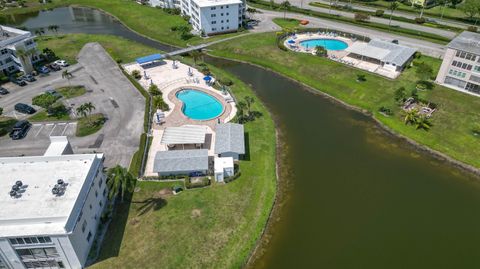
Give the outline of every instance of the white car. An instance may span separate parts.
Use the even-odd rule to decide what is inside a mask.
[[[66,67],[70,65],[64,60],[58,60],[54,62],[56,64],[62,67]]]

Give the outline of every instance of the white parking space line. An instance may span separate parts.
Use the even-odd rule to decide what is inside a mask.
[[[41,125],[39,130],[38,131],[35,135],[34,137],[37,137],[42,130],[43,130],[44,126],[45,125]]]
[[[55,129],[56,125],[57,126],[55,123],[52,129],[49,134],[50,137],[51,135]]]
[[[61,134],[63,136],[65,132],[69,126],[69,123],[65,124],[65,126]]]

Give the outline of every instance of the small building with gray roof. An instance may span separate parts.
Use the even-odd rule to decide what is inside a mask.
[[[450,42],[447,46],[443,61],[436,78],[435,82],[449,88],[470,94],[480,96],[480,34],[467,31],[464,31]]]
[[[241,155],[245,154],[245,147],[244,126],[240,124],[232,123],[224,123],[216,125],[215,134],[215,146],[214,153],[219,155],[219,157],[233,157],[234,160],[239,160]]]
[[[209,169],[209,164],[208,149],[193,149],[191,150],[181,150],[161,151],[157,152],[155,157],[153,171],[154,172],[159,174],[159,176],[180,175],[187,175],[198,172],[199,173],[206,174]]]
[[[356,42],[346,49],[345,51],[349,53],[348,56],[353,58],[360,59],[363,61],[369,61],[379,65],[386,69],[397,72],[401,72],[413,58],[416,51],[415,49],[382,40],[374,39],[367,43],[361,42]]]

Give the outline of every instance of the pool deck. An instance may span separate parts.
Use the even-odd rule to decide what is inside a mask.
[[[152,143],[148,153],[148,157],[145,170],[145,176],[157,176],[153,171],[153,165],[155,156],[158,151],[164,151],[168,150],[166,145],[160,143],[165,128],[186,125],[199,125],[207,127],[207,138],[203,148],[208,148],[210,157],[214,155],[215,133],[215,129],[216,125],[219,121],[223,123],[231,121],[235,116],[237,111],[235,103],[233,102],[234,98],[227,93],[226,95],[211,86],[203,80],[204,76],[201,72],[194,68],[176,61],[174,66],[172,60],[166,60],[149,66],[142,66],[136,63],[132,63],[123,65],[126,72],[130,73],[134,70],[139,70],[142,76],[138,81],[141,86],[148,91],[149,86],[153,83],[156,84],[161,92],[165,102],[169,105],[170,111],[164,111],[165,115],[165,121],[160,124],[152,123],[152,129],[150,134],[152,137]],[[223,105],[223,112],[218,116],[209,120],[192,120],[182,113],[183,102],[176,97],[176,93],[183,89],[192,89],[204,92],[216,98]]]

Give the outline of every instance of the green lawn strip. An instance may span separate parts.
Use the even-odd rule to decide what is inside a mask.
[[[56,121],[67,121],[71,119],[68,113],[60,113],[53,115],[48,115],[48,113],[47,112],[43,110],[38,112],[32,116],[27,119],[32,122],[37,122]]]
[[[97,132],[102,128],[104,123],[106,119],[104,115],[100,113],[95,113],[97,114],[93,114],[86,116],[88,117],[82,117],[78,119],[76,132],[76,136],[78,137],[82,137],[87,136],[93,134]]]
[[[283,28],[290,29],[300,26],[300,21],[296,19],[288,18],[285,19],[281,18],[274,18],[272,21],[278,25]]]
[[[61,94],[63,98],[68,99],[84,95],[86,92],[86,90],[84,86],[76,85],[78,86],[69,86],[63,87],[56,89],[58,93],[60,93]]]
[[[419,92],[420,97],[432,101],[439,106],[432,119],[433,126],[429,132],[417,130],[412,126],[403,124],[403,114],[398,106],[394,104],[393,96],[396,89],[402,86],[406,87],[408,92],[414,88],[418,79],[415,73],[415,67],[408,69],[397,79],[392,81],[376,75],[346,66],[330,60],[308,54],[282,51],[276,45],[276,38],[274,33],[252,35],[233,42],[218,44],[212,47],[212,54],[218,56],[250,62],[273,70],[328,94],[353,106],[372,112],[377,119],[396,132],[412,139],[433,149],[437,150],[465,163],[480,167],[480,160],[477,155],[480,150],[479,139],[472,134],[472,130],[479,127],[480,117],[478,110],[480,106],[480,99],[437,85],[432,91]],[[433,67],[435,75],[440,65],[440,60],[423,56],[419,61],[425,61]],[[382,116],[377,111],[382,105],[391,108],[395,114],[391,117]],[[357,74],[365,74],[367,81],[359,83],[355,81]]]
[[[245,129],[248,134],[250,149],[250,161],[240,161],[242,176],[228,184],[215,184],[209,188],[186,191],[177,196],[172,196],[163,201],[158,198],[158,192],[166,185],[160,185],[156,182],[137,182],[140,191],[135,193],[129,211],[125,229],[116,226],[117,217],[115,217],[105,241],[110,243],[101,252],[100,261],[91,267],[94,268],[237,268],[242,266],[259,237],[268,217],[274,198],[276,182],[275,177],[275,131],[273,122],[264,106],[257,100],[252,108],[263,113],[262,117],[245,125]],[[237,98],[253,95],[252,91],[238,79],[214,67],[210,67],[215,76],[230,78],[234,83],[232,89]],[[156,203],[148,208],[148,203]],[[117,220],[122,224],[120,216]],[[122,212],[128,209],[122,208]],[[145,213],[144,208],[149,209]]]
[[[350,9],[342,8],[338,6],[331,6],[328,4],[317,2],[312,2],[308,5],[316,7],[329,8],[340,11],[354,13],[362,13],[370,15],[372,17],[377,17],[374,11],[368,11],[356,9]],[[451,26],[432,22],[433,23],[425,23],[421,25],[434,28],[447,30],[449,31],[462,32],[464,29]],[[392,15],[392,22],[396,21],[409,23],[416,24],[415,20],[408,18],[400,16]],[[378,10],[383,10],[384,14],[379,17],[386,19],[390,19],[390,13],[388,9],[381,8]]]
[[[449,38],[426,32],[409,29],[396,26],[389,27],[388,25],[378,23],[370,22],[359,22],[352,18],[348,18],[326,13],[315,11],[308,9],[303,9],[296,7],[291,7],[288,12],[292,12],[306,15],[330,20],[343,22],[349,24],[378,30],[383,32],[387,32],[391,33],[405,36],[413,38],[420,39],[440,44],[447,44],[450,40]],[[277,11],[281,11],[279,4],[271,3],[266,1],[260,0],[253,1],[249,1],[249,5],[259,8]]]
[[[111,56],[118,62],[133,62],[138,57],[155,53],[159,53],[156,49],[143,45],[139,43],[130,41],[124,38],[110,35],[73,34],[66,34],[68,35],[48,36],[37,38],[38,46],[40,50],[48,47],[54,51],[58,58],[64,59],[71,64],[76,63],[77,52],[87,43],[92,42],[99,42]]]
[[[0,136],[3,136],[9,133],[11,130],[13,126],[17,121],[16,119],[11,118],[3,116],[0,116]]]

